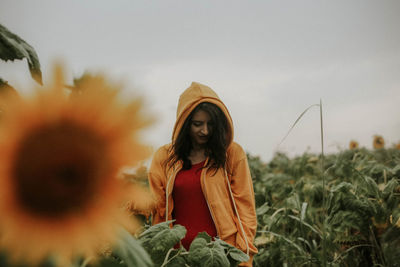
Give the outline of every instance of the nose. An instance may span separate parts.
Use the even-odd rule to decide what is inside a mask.
[[[207,124],[204,124],[201,130],[201,134],[206,135],[208,135],[209,131]]]

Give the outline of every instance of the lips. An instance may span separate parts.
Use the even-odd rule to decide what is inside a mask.
[[[199,139],[203,141],[206,141],[210,138],[207,136],[199,136]]]

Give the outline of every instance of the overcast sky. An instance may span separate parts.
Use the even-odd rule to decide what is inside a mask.
[[[158,122],[144,133],[147,142],[155,148],[170,141],[179,95],[193,80],[205,84],[214,89],[230,110],[235,125],[235,140],[253,155],[258,155],[266,161],[270,160],[278,145],[298,116],[309,106],[322,100],[326,152],[333,152],[346,148],[351,139],[357,140],[361,146],[371,148],[374,134],[382,135],[389,146],[400,141],[400,1],[371,0],[301,1],[253,1],[183,0],[179,1],[87,0],[58,1],[54,0],[0,0],[0,23],[24,39],[36,49],[41,63],[45,83],[50,81],[50,73],[53,62],[61,58],[66,65],[69,82],[86,71],[105,72],[113,79],[123,80],[131,92],[144,96],[149,110],[158,117]],[[319,109],[313,107],[302,119],[278,149],[294,156],[306,151],[317,152],[321,150]],[[0,76],[18,89],[24,90],[35,84],[30,78],[26,62],[0,63]]]

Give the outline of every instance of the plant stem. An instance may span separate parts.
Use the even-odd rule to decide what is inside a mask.
[[[161,267],[166,266],[167,263],[173,258],[177,256],[178,255],[180,254],[178,252],[176,256],[175,254],[170,260],[169,258],[170,253],[175,250],[173,249],[175,248],[171,248],[167,253],[164,259],[164,261],[162,265],[161,266]]]
[[[370,224],[369,228],[371,235],[370,235],[373,242],[376,248],[378,256],[379,256],[381,262],[384,266],[386,265],[384,256],[382,252],[381,246],[378,243],[374,232],[371,225]]]
[[[326,193],[325,189],[325,185],[324,164],[324,143],[323,126],[322,105],[322,101],[320,98],[320,106],[319,104],[320,110],[320,119],[321,139],[321,165],[322,185],[323,189],[322,200],[323,213],[322,232],[323,236],[322,245],[323,251],[322,260],[323,258],[322,266],[326,267],[326,240],[325,221],[326,216],[325,197],[325,193]]]

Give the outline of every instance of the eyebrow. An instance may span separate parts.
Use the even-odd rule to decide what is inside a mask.
[[[195,124],[199,123],[203,124],[201,123],[207,123],[209,125],[213,125],[214,124],[211,120],[209,121],[196,120],[192,120],[191,123],[197,123]]]

